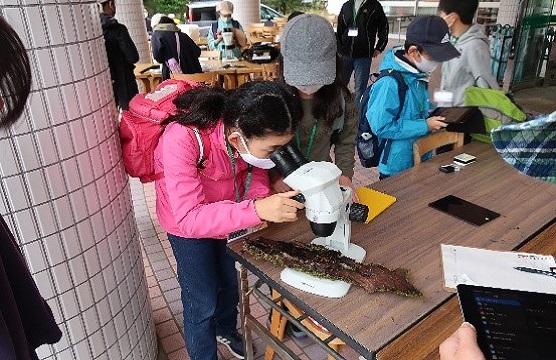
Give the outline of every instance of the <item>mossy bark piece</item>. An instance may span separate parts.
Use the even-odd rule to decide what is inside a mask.
[[[362,288],[369,293],[382,292],[391,292],[402,296],[413,297],[419,297],[423,295],[408,281],[408,271],[404,269],[390,269],[378,264],[369,264],[359,263],[342,255],[339,251],[332,250],[320,245],[308,244],[297,242],[290,242],[276,241],[260,237],[255,239],[245,239],[243,249],[255,258],[269,261],[278,266],[291,268],[317,277],[335,280],[341,280]]]

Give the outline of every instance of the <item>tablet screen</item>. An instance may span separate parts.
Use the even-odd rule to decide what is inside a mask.
[[[429,206],[453,216],[478,226],[497,218],[500,214],[452,195],[449,195],[445,197],[430,203]]]
[[[478,342],[481,349],[487,359],[500,360],[543,360],[556,359],[556,295],[510,290],[481,287],[468,285],[457,285],[458,296],[464,320],[474,325],[477,330]]]

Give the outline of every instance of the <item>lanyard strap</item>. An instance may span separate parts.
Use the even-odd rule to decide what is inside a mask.
[[[357,5],[357,0],[354,0],[353,15],[353,26],[355,27],[357,26],[356,19],[358,13],[362,6],[365,1],[366,0],[362,0],[358,8]]]
[[[227,151],[230,159],[234,176],[234,188],[236,200],[238,203],[242,200],[237,183],[236,174],[236,167],[232,149],[229,143],[226,142]],[[252,166],[250,163],[248,166],[248,170],[243,197],[243,200],[245,200],[250,186],[252,175]]]
[[[306,157],[309,158],[309,155],[311,151],[314,141],[316,135],[317,129],[318,120],[316,119],[315,118],[313,125],[306,153]],[[301,151],[301,144],[299,132],[297,129],[295,133],[296,139],[296,143],[299,150]]]

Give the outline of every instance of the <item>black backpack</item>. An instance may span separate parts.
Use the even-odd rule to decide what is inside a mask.
[[[256,42],[242,52],[242,57],[247,61],[253,63],[270,63],[276,60],[276,59],[280,54],[279,48],[275,46],[271,43],[266,43]]]
[[[385,154],[381,163],[386,164],[388,159],[391,143],[391,139],[384,139],[379,142],[378,138],[372,131],[366,115],[371,89],[374,84],[383,77],[390,76],[394,78],[398,85],[398,91],[400,107],[393,121],[397,121],[400,117],[408,88],[400,72],[391,69],[387,70],[383,70],[378,74],[373,74],[377,77],[373,84],[369,85],[363,94],[360,104],[360,114],[358,130],[356,140],[356,145],[359,158],[362,166],[366,168],[379,166],[381,155],[384,151]]]

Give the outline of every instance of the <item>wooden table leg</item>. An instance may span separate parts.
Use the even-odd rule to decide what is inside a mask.
[[[280,340],[283,340],[285,332],[285,328],[287,321],[286,317],[284,316],[278,311],[274,309],[271,309],[270,328],[270,333]],[[265,352],[265,360],[273,360],[275,351],[272,347],[268,345]],[[276,299],[282,295],[272,288],[272,299]],[[276,304],[281,307],[283,303],[280,301]]]
[[[140,78],[135,78],[140,81],[145,89],[145,93],[150,93],[151,89],[151,82],[149,78],[142,77]]]
[[[228,73],[224,74],[224,88],[229,90],[237,88],[238,86],[237,74],[233,73]]]

